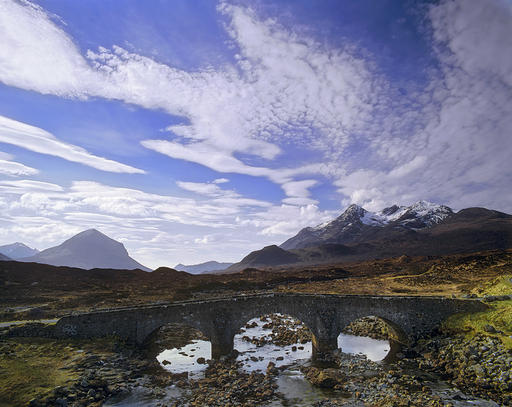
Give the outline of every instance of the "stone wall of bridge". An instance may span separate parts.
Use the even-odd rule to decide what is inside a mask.
[[[372,315],[385,319],[403,338],[410,339],[421,337],[432,332],[447,317],[455,313],[483,311],[487,305],[475,300],[452,299],[437,297],[361,296],[351,295],[319,295],[275,293],[271,294],[240,296],[235,297],[108,310],[68,316],[61,318],[55,326],[54,334],[58,337],[90,338],[114,335],[131,342],[142,344],[151,333],[168,323],[178,323],[190,326],[199,330],[209,338],[212,344],[212,353],[215,358],[233,352],[233,338],[249,319],[272,313],[280,313],[289,315],[303,322],[313,333],[313,355],[318,357],[337,348],[337,337],[346,325],[359,318]]]

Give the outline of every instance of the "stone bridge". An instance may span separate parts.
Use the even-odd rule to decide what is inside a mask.
[[[115,335],[128,341],[142,344],[151,333],[168,323],[180,323],[197,329],[210,339],[212,346],[212,357],[215,358],[232,353],[234,336],[250,319],[272,313],[280,313],[289,315],[301,321],[311,330],[313,337],[313,356],[318,357],[337,349],[337,338],[345,326],[356,319],[367,316],[377,316],[386,321],[402,339],[413,339],[432,332],[445,318],[456,313],[481,311],[487,309],[486,305],[476,300],[453,299],[437,297],[360,296],[356,295],[321,295],[285,293],[272,293],[270,294],[246,295],[197,301],[191,301],[106,310],[67,316],[60,319],[56,324],[54,334],[58,337],[88,338]]]

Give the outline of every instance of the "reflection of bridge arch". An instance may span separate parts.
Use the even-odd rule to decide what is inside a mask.
[[[460,312],[474,312],[486,309],[485,305],[479,301],[452,299],[437,297],[400,297],[337,295],[320,295],[277,293],[222,298],[200,301],[193,301],[108,310],[69,316],[61,318],[55,326],[54,336],[67,337],[71,336],[82,338],[116,335],[126,340],[142,344],[148,335],[163,325],[170,323],[179,323],[188,325],[204,333],[211,340],[213,357],[230,354],[233,348],[233,338],[246,321],[259,316],[274,313],[287,314],[303,322],[313,333],[313,355],[317,356],[337,348],[337,337],[344,327],[354,320],[369,315],[377,316],[400,328],[408,338],[419,337],[432,331],[448,316]]]

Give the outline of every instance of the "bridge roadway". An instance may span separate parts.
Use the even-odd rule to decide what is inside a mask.
[[[62,317],[55,326],[54,336],[61,337],[89,338],[115,335],[128,341],[143,344],[150,334],[167,323],[179,323],[198,329],[209,338],[212,344],[212,357],[217,358],[231,353],[233,349],[233,338],[249,319],[272,313],[280,313],[289,315],[301,321],[311,330],[313,337],[313,356],[319,358],[337,348],[337,338],[343,328],[356,319],[370,315],[380,317],[390,325],[402,340],[418,338],[433,331],[447,317],[456,313],[476,312],[484,310],[488,307],[478,300],[437,297],[397,296],[339,295],[284,293],[266,293],[193,301],[188,301],[102,310]]]

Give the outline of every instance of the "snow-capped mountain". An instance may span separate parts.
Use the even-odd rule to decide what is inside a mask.
[[[451,216],[453,212],[449,207],[425,201],[420,201],[410,206],[402,206],[394,205],[379,212],[371,212],[355,204],[350,205],[340,216],[329,222],[313,227],[304,228],[295,236],[284,242],[280,247],[287,250],[310,247],[328,243],[343,244],[358,242],[371,239],[374,234],[382,233],[382,228],[400,228],[414,230],[418,230],[431,227]]]
[[[123,244],[112,239],[95,229],[89,229],[78,234],[65,241],[60,245],[44,250],[33,256],[21,259],[21,261],[28,262],[33,262],[58,266],[62,266],[75,267],[85,269],[101,268],[108,269],[120,269],[127,270],[138,269],[151,271],[130,257],[126,249]]]
[[[22,243],[16,241],[16,243],[0,246],[0,253],[14,260],[20,259],[26,257],[32,256],[40,252],[36,249],[33,249]]]

